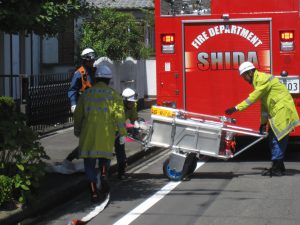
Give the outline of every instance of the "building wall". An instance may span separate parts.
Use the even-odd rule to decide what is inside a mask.
[[[18,77],[21,74],[29,75],[34,74],[40,74],[40,52],[41,54],[40,37],[34,34],[29,34],[25,36],[24,34],[9,34],[0,32],[0,90],[0,95],[8,96],[12,96],[16,99],[20,99],[20,85]]]

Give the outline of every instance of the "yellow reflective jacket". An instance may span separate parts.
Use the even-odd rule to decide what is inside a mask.
[[[239,111],[243,111],[258,100],[261,99],[261,124],[266,124],[269,118],[269,123],[272,129],[278,140],[280,140],[284,137],[297,126],[300,124],[298,114],[292,97],[285,85],[280,82],[279,79],[269,74],[263,73],[256,70],[253,77],[253,83],[254,91],[249,94],[248,98],[236,106]]]
[[[79,136],[79,140],[80,158],[104,158],[111,159],[113,156],[113,149],[116,130],[123,136],[128,135],[125,126],[125,118],[123,101],[120,95],[113,89],[104,83],[102,82],[97,82],[93,87],[86,90],[79,99],[74,115],[74,131],[75,135]]]
[[[132,108],[128,109],[125,105],[125,118],[130,120],[131,123],[134,123],[135,119],[136,121],[138,117],[137,107],[137,103],[135,102]]]

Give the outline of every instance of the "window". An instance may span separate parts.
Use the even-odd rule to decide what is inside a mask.
[[[191,15],[210,15],[211,13],[211,0],[161,0],[161,15],[164,16],[172,16]]]

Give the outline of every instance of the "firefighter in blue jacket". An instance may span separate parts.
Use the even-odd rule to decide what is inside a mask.
[[[87,48],[83,50],[81,54],[82,64],[75,72],[72,78],[70,88],[69,86],[68,95],[71,106],[71,112],[74,113],[78,100],[79,97],[84,91],[92,86],[94,74],[94,67],[93,65],[95,61],[96,57],[95,51],[91,48]]]
[[[81,55],[82,65],[77,69],[73,75],[71,82],[71,84],[68,90],[68,95],[70,102],[71,108],[71,112],[74,113],[80,95],[87,89],[92,87],[94,76],[94,71],[95,69],[93,65],[95,61],[96,57],[96,54],[94,50],[90,48],[86,48],[82,51]],[[78,159],[78,147],[77,147],[68,155],[65,162],[71,162],[74,158]]]
[[[108,66],[104,65],[100,65],[97,69],[95,75],[95,84],[83,93],[79,99],[74,115],[74,134],[79,137],[79,157],[84,159],[84,166],[86,175],[88,179],[91,193],[91,201],[96,202],[99,200],[109,192],[110,188],[108,183],[107,174],[113,154],[113,148],[116,137],[116,130],[122,140],[127,134],[125,123],[125,118],[123,102],[119,93],[112,88],[108,86],[109,82],[112,77],[112,73]],[[97,188],[97,173],[96,166],[97,160],[100,174],[100,181],[101,187],[99,191]]]

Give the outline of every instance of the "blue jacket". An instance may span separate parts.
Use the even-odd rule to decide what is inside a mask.
[[[72,77],[71,84],[68,90],[68,97],[70,101],[71,106],[76,105],[78,101],[79,96],[82,88],[82,75],[80,72],[80,68],[75,71],[73,76]],[[91,76],[92,72],[92,68],[88,68],[84,67],[84,69],[87,75],[87,79],[92,85],[92,80]]]

